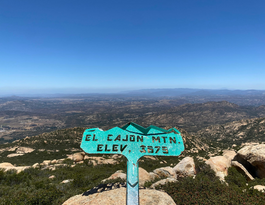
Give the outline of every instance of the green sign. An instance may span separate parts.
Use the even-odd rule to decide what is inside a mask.
[[[138,160],[143,156],[149,155],[154,156],[179,156],[183,150],[184,152],[184,146],[182,138],[179,131],[174,128],[167,130],[151,125],[147,129],[131,122],[121,128],[117,127],[104,131],[98,128],[89,129],[85,130],[82,140],[81,147],[87,154],[122,154],[128,159],[127,166],[127,205],[139,205],[139,187],[138,180],[139,182],[138,169]]]

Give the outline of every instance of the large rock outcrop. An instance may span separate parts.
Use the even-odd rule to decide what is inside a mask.
[[[216,157],[212,157],[206,161],[206,164],[210,165],[211,169],[215,172],[216,176],[220,178],[220,180],[224,181],[225,176],[229,175],[228,174],[228,169],[231,165],[231,160],[224,156],[214,156]]]
[[[250,173],[248,171],[243,165],[236,161],[232,161],[231,164],[232,166],[236,167],[237,170],[245,176],[247,176],[245,177],[249,180],[254,180],[254,179]]]
[[[257,185],[253,187],[255,189],[261,192],[265,192],[265,186],[261,185]]]
[[[149,173],[144,169],[140,167],[139,168],[139,184],[140,186],[144,186],[145,182],[150,181],[151,181],[151,177]]]
[[[172,178],[170,177],[174,178],[177,178],[177,175],[174,169],[173,171],[173,168],[172,168],[168,166],[169,167],[161,167],[154,170],[153,169],[153,173],[154,173],[160,177],[158,178],[169,178],[167,177]]]
[[[116,155],[117,156],[113,155],[114,157],[107,159],[106,159],[102,157],[93,157],[85,156],[84,159],[85,161],[86,159],[90,161],[89,162],[93,164],[93,166],[96,166],[100,164],[115,164],[117,163],[117,159],[121,157],[120,156],[116,157],[118,156]]]
[[[30,166],[20,166],[16,167],[10,163],[6,162],[2,162],[4,163],[0,163],[0,169],[3,169],[4,171],[15,170],[17,173],[21,173],[20,172],[25,170],[26,169],[30,168]]]
[[[177,175],[185,177],[186,176],[194,176],[196,174],[195,165],[194,161],[192,157],[186,157],[180,161],[173,169],[176,173]]]
[[[139,168],[139,184],[140,186],[144,186],[145,182],[150,181],[152,180],[151,175],[144,169],[140,167]],[[126,174],[121,171],[123,170],[119,170],[117,171],[108,178],[107,178],[101,181],[103,181],[104,182],[108,180],[120,178],[126,180]]]
[[[35,149],[27,147],[19,147],[18,149],[17,147],[16,153],[21,154],[30,153],[34,151]]]
[[[165,185],[166,183],[173,182],[177,182],[177,179],[175,178],[165,178],[167,179],[163,179],[156,182],[150,186],[150,188],[154,188],[153,189],[158,186],[161,185]]]
[[[251,173],[253,177],[265,178],[265,144],[260,144],[258,145],[252,145],[246,146],[239,150],[237,154],[234,159],[234,160],[239,162],[240,163]]]
[[[72,197],[63,203],[63,205],[82,205],[86,204],[93,205],[125,205],[126,203],[126,188],[118,188],[120,189],[116,189],[99,193],[93,194],[87,196],[83,195],[77,195]],[[141,205],[175,205],[175,203],[171,197],[167,194],[164,192],[159,191],[155,190],[145,189],[140,189],[139,192],[139,200]]]
[[[85,157],[85,153],[83,152],[78,152],[80,153],[75,153],[71,155],[70,155],[67,157],[75,162],[78,162],[83,161]]]
[[[223,150],[223,156],[228,159],[228,161],[232,162],[230,161],[236,156],[236,152],[233,150]]]
[[[122,172],[124,171],[120,170],[117,171],[109,177],[101,181],[104,182],[108,180],[111,180],[119,178],[125,180],[126,180],[126,174]]]

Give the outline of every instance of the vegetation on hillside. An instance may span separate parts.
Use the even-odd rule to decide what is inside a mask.
[[[15,150],[11,151],[7,151],[0,153],[0,162],[9,162],[13,164],[20,165],[32,165],[35,163],[39,163],[45,160],[59,159],[66,158],[68,154],[72,154],[73,152],[82,151],[80,147],[81,139],[82,139],[82,135],[85,129],[83,128],[71,128],[69,129],[65,129],[53,131],[54,132],[45,133],[35,136],[29,137],[15,141],[16,142],[5,144],[0,146],[0,148],[15,147],[29,147],[35,149],[35,151],[24,155],[10,158],[6,156],[9,154],[15,153]]]
[[[120,163],[115,165],[101,165],[93,166],[86,161],[85,163],[76,165],[75,167],[67,166],[53,171],[36,169],[31,168],[17,174],[11,171],[6,172],[0,171],[0,205],[18,204],[25,205],[23,204],[31,205],[35,204],[52,205],[58,205],[62,203],[72,196],[86,192],[88,190],[98,186],[102,180],[108,177],[117,170],[122,170],[126,173],[126,160],[121,159]],[[191,204],[235,204],[262,205],[265,200],[265,194],[251,188],[256,184],[265,185],[265,179],[261,180],[259,179],[249,182],[238,172],[233,168],[229,168],[229,173],[226,178],[227,184],[220,182],[208,165],[195,159],[195,161],[198,172],[195,178],[189,177],[181,178],[175,183],[171,183],[158,187],[168,193],[178,205]],[[71,179],[69,183],[60,183],[67,179]],[[56,178],[49,179],[53,174]],[[111,183],[109,181],[105,183]]]
[[[87,160],[84,164],[79,164],[74,167],[69,166],[60,168],[53,171],[47,170],[43,170],[31,168],[17,174],[12,171],[4,172],[0,170],[0,205],[8,205],[13,204],[20,205],[31,205],[35,204],[48,205],[57,205],[61,204],[69,198],[74,195],[80,194],[100,184],[103,179],[107,178],[117,170],[126,170],[126,161],[121,160],[119,164],[113,165],[103,165],[91,166]],[[61,183],[62,180],[72,179],[69,183]],[[50,179],[48,178],[54,174],[55,179]]]
[[[232,147],[236,150],[240,148],[242,143],[249,142],[264,142],[265,132],[265,118],[241,119],[253,117],[265,117],[265,106],[251,107],[239,106],[225,101],[180,105],[184,102],[173,99],[134,100],[130,99],[108,99],[94,100],[90,99],[70,99],[36,100],[28,99],[13,101],[9,103],[3,102],[0,112],[0,116],[5,122],[18,116],[24,116],[23,121],[28,120],[29,124],[33,123],[31,118],[24,118],[28,115],[38,116],[42,119],[53,119],[64,123],[65,127],[81,126],[86,127],[98,127],[106,129],[116,126],[120,126],[130,121],[134,121],[144,126],[155,125],[160,126],[179,126],[185,143],[185,151],[179,157],[158,157],[150,158],[144,157],[139,160],[139,166],[150,172],[159,167],[174,166],[182,159],[187,156],[194,157],[198,172],[195,178],[179,178],[177,183],[171,183],[158,187],[170,195],[177,204],[264,204],[265,194],[253,189],[254,184],[265,185],[265,179],[257,179],[248,182],[235,168],[229,168],[226,183],[220,182],[208,165],[197,160],[196,157],[208,158],[212,156],[221,154],[222,150]],[[126,160],[124,156],[116,160],[120,163],[111,165],[106,164],[93,166],[89,160],[85,160],[83,164],[78,164],[72,168],[73,162],[69,159],[64,162],[67,166],[58,167],[55,171],[29,168],[18,174],[13,171],[4,172],[0,169],[0,204],[61,204],[70,197],[84,192],[100,184],[102,180],[119,170],[126,172]],[[85,128],[78,127],[59,130],[52,126],[47,128],[41,127],[36,127],[34,136],[21,139],[29,131],[25,130],[19,133],[12,132],[9,137],[20,140],[0,145],[0,162],[9,162],[16,166],[23,165],[32,165],[36,163],[40,163],[44,160],[62,159],[76,152],[81,152],[80,144]],[[11,158],[7,156],[16,152],[16,147],[29,147],[35,149],[33,152]],[[96,155],[108,159],[111,155]],[[65,179],[70,179],[70,183],[61,183]],[[6,139],[0,138],[0,143],[5,143]],[[184,128],[195,133],[189,134]],[[8,129],[4,124],[0,129]],[[48,178],[54,174],[53,180]],[[151,185],[151,182],[145,184]],[[49,132],[43,133],[44,130]],[[216,125],[222,123],[226,124]]]
[[[265,185],[265,179],[261,180],[256,180],[251,182],[247,182],[243,175],[236,171],[233,167],[229,168],[228,176],[226,177],[226,181],[228,184],[220,181],[218,177],[216,177],[214,172],[209,166],[202,162],[196,162],[196,167],[199,167],[199,172],[194,179],[191,177],[187,177],[179,179],[179,182],[173,183],[169,183],[165,185],[158,187],[158,189],[162,189],[168,193],[178,205],[198,204],[199,205],[210,205],[214,204],[218,205],[222,204],[225,205],[229,204],[234,205],[239,205],[243,204],[252,205],[260,205],[264,204],[265,198],[265,193],[263,193],[253,189],[253,186],[257,184]]]
[[[209,140],[213,142],[218,142],[220,146],[221,145],[225,146],[226,147],[231,147],[233,144],[237,146],[241,146],[244,143],[256,142],[257,143],[263,142],[265,137],[265,118],[256,118],[252,119],[249,119],[231,122],[225,124],[219,125],[213,125],[199,131],[195,134],[198,137],[203,140]]]

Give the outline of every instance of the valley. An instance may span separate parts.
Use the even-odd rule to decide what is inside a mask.
[[[200,96],[195,97],[191,101],[191,96],[179,97],[136,97],[120,95],[101,95],[99,96],[86,96],[84,97],[76,96],[60,98],[28,98],[18,97],[0,98],[0,143],[10,142],[14,140],[21,139],[27,136],[32,136],[43,133],[65,128],[82,127],[88,128],[95,127],[99,127],[103,129],[109,129],[115,126],[122,126],[128,122],[132,121],[143,126],[153,125],[162,127],[169,126],[174,126],[185,129],[193,134],[203,129],[212,125],[218,125],[241,120],[265,117],[265,105],[254,106],[257,104],[245,105],[239,105],[226,101],[205,101],[210,97]],[[245,101],[250,103],[250,100],[258,99],[261,97],[245,96]],[[229,99],[233,101],[243,96],[236,96],[233,98],[230,96],[222,99]]]
[[[265,179],[256,174],[263,171],[254,171],[257,169],[239,155],[245,148],[254,149],[256,145],[262,153],[265,142],[265,105],[241,105],[226,101],[208,101],[204,102],[205,98],[193,98],[193,103],[186,99],[170,97],[163,98],[97,96],[87,97],[43,98],[0,98],[0,204],[61,204],[71,197],[77,194],[86,193],[90,196],[97,192],[123,190],[126,177],[126,160],[125,156],[104,154],[86,155],[80,147],[82,136],[85,129],[98,127],[104,130],[117,126],[121,127],[131,121],[145,127],[153,125],[163,128],[167,130],[173,127],[180,131],[184,142],[185,150],[177,157],[160,156],[156,157],[145,156],[139,159],[141,188],[164,190],[168,194],[179,204],[193,204],[198,202],[202,204],[225,204],[229,203],[238,204],[262,204],[265,198],[263,193],[253,189],[254,186],[265,186]],[[127,145],[111,146],[98,144],[97,151],[125,150]],[[109,136],[108,141],[144,140],[140,137],[130,138],[124,136]],[[183,171],[177,171],[183,162],[188,163]],[[184,199],[182,195],[188,196],[189,203]],[[92,137],[87,139],[96,141],[98,139]],[[156,136],[154,140],[163,140]],[[259,155],[257,159],[263,159]],[[13,186],[17,186],[14,192]],[[264,166],[259,164],[259,168]]]

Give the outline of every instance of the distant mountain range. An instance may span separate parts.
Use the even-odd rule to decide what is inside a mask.
[[[175,88],[173,89],[146,89],[130,91],[126,92],[125,94],[129,95],[140,96],[142,95],[156,97],[165,97],[194,96],[244,96],[261,95],[265,96],[265,90],[233,90],[223,89],[219,90],[207,89],[200,89],[180,88]]]
[[[248,90],[240,90],[218,89],[202,89],[182,88],[165,88],[161,89],[146,89],[136,90],[117,92],[110,92],[106,93],[102,92],[98,93],[92,92],[88,92],[80,91],[80,94],[76,91],[72,94],[70,90],[69,93],[64,92],[62,93],[57,92],[57,93],[50,92],[45,94],[33,94],[31,93],[17,94],[17,96],[13,96],[5,94],[0,93],[0,97],[10,97],[14,98],[25,97],[42,97],[46,98],[63,97],[104,97],[108,96],[113,97],[117,96],[120,97],[169,97],[202,96],[256,96],[258,95],[265,96],[265,90],[256,90],[252,89]]]

